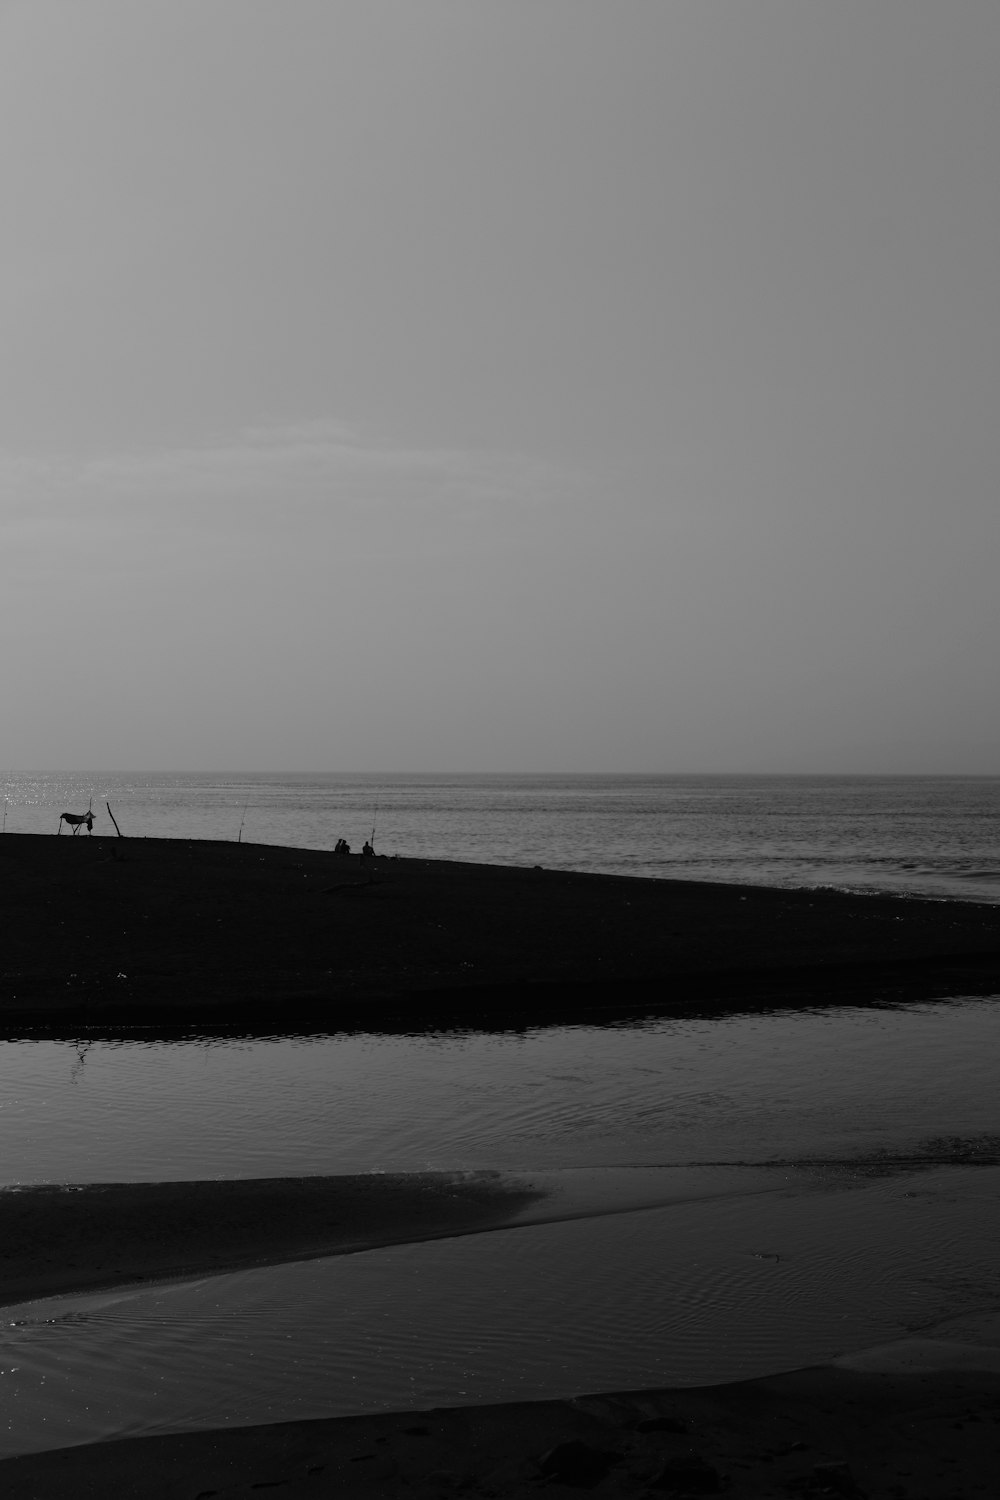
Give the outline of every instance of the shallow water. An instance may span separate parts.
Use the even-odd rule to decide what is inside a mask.
[[[952,1137],[984,1145],[983,1161],[994,1160],[1000,1121],[993,1074],[1000,1036],[1000,1005],[969,1000],[911,1007],[650,1022],[618,1028],[567,1027],[504,1035],[352,1036],[166,1044],[82,1036],[77,1045],[40,1040],[0,1044],[0,1184],[482,1168],[531,1175],[552,1191],[546,1211],[570,1220],[152,1288],[3,1309],[0,1362],[5,1454],[136,1433],[448,1403],[541,1397],[649,1384],[708,1383],[808,1363],[998,1303],[997,1169],[988,1165],[870,1176],[834,1162],[857,1155],[943,1153]],[[106,799],[128,837],[202,838],[327,849],[342,835],[358,847],[377,818],[379,852],[649,876],[847,888],[1000,902],[1000,778],[139,776],[104,773],[5,776],[5,830],[54,834],[59,812],[95,806],[98,832],[112,833]],[[651,1169],[660,1163],[747,1164]]]
[[[25,1452],[99,1438],[453,1404],[556,1397],[606,1389],[715,1383],[814,1363],[1000,1302],[999,1168],[947,1169],[822,1187],[799,1180],[781,1189],[593,1219],[509,1230],[219,1277],[182,1285],[55,1301],[6,1310],[9,1325],[0,1344],[6,1430],[0,1452]]]
[[[1000,1053],[1000,1004],[971,999],[887,1009],[855,1008],[677,1020],[660,1017],[619,1027],[558,1027],[511,1034],[449,1033],[415,1036],[344,1035],[304,1038],[114,1042],[83,1036],[77,1044],[44,1040],[0,1043],[0,1183],[126,1181],[439,1169],[523,1169],[769,1159],[850,1154],[889,1145],[908,1147],[929,1136],[1000,1131],[994,1060]]]
[[[6,1454],[140,1432],[448,1403],[540,1397],[646,1384],[707,1383],[811,1362],[1000,1301],[1000,1169],[990,1165],[899,1169],[884,1154],[945,1156],[954,1137],[984,1145],[983,1162],[996,1161],[1000,1116],[994,1082],[1000,1013],[996,1000],[970,999],[881,1010],[822,1011],[530,1031],[519,1035],[351,1036],[185,1043],[21,1041],[0,1046],[0,1179],[9,1182],[121,1180],[487,1167],[530,1177],[553,1194],[535,1215],[572,1219],[165,1286],[6,1308],[0,1350]],[[854,1169],[842,1159],[862,1156],[875,1165]]]

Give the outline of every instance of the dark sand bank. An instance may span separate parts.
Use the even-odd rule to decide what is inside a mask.
[[[408,1029],[429,1025],[515,1023],[627,1013],[675,1012],[901,999],[1000,991],[1000,907],[819,891],[659,881],[435,861],[346,858],[320,852],[228,843],[9,834],[0,839],[0,900],[5,919],[0,964],[0,1027],[101,1025],[232,1026],[245,1030],[334,1029],[371,1023]]]
[[[354,1251],[372,1247],[470,1233],[500,1225],[545,1194],[494,1173],[433,1173],[271,1179],[37,1186],[0,1190],[0,1305],[148,1280],[172,1279]]]
[[[15,1458],[0,1463],[0,1489],[7,1500],[103,1500],[111,1494],[125,1500],[234,1500],[271,1491],[288,1497],[402,1497],[479,1496],[505,1500],[542,1493],[557,1496],[587,1491],[596,1497],[725,1494],[732,1500],[868,1497],[872,1500],[948,1500],[995,1496],[1000,1410],[1000,1362],[985,1368],[896,1373],[820,1367],[743,1383],[687,1390],[638,1391],[565,1400],[347,1418],[126,1440]]]

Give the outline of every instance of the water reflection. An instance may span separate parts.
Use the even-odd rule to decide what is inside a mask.
[[[190,1282],[11,1309],[0,1346],[7,1396],[0,1452],[23,1452],[99,1438],[449,1404],[532,1399],[648,1385],[705,1384],[816,1363],[1000,1301],[995,1205],[1000,1169],[947,1168],[922,1178],[917,1191],[905,1179],[871,1182],[852,1192],[819,1190],[737,1197],[401,1247]]]
[[[565,1221],[162,1287],[10,1311],[0,1359],[10,1396],[7,1453],[104,1436],[447,1402],[505,1400],[635,1385],[728,1379],[828,1357],[1000,1298],[995,1200],[1000,1160],[1000,1110],[994,1085],[1000,1006],[980,999],[909,1007],[642,1020],[628,1025],[406,1035],[359,1033],[332,1036],[24,1039],[0,1044],[0,1183],[138,1181],[481,1168],[560,1175],[551,1192]],[[683,1163],[755,1163],[698,1173],[723,1185],[710,1202],[670,1201],[647,1168]],[[764,1192],[756,1182],[758,1164],[770,1163]]]
[[[73,1041],[25,1040],[0,1043],[0,1182],[111,1181],[320,1174],[377,1170],[528,1169],[856,1156],[885,1148],[912,1151],[930,1135],[977,1136],[1000,1130],[991,1064],[1000,1044],[1000,1005],[979,999],[878,1010],[865,1009],[700,1018],[653,1018],[628,1026],[538,1028],[504,1035],[463,1031],[404,1036],[369,1033],[265,1038],[104,1039],[92,1032]]]

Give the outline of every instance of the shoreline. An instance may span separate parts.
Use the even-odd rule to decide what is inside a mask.
[[[369,859],[258,845],[10,834],[0,841],[0,894],[8,920],[0,966],[0,1034],[78,1035],[81,1031],[264,1034],[368,1029],[411,1031],[447,1026],[512,1029],[545,1024],[902,1002],[1000,992],[1000,906],[909,897],[668,881],[412,859]],[[109,1441],[2,1460],[5,1496],[238,1495],[277,1485],[290,1495],[530,1495],[544,1482],[579,1484],[559,1472],[561,1444],[579,1444],[597,1496],[725,1488],[734,1500],[780,1493],[926,1497],[987,1490],[993,1479],[993,1434],[1000,1415],[1000,1356],[940,1344],[914,1369],[845,1362],[725,1386],[621,1392],[573,1399],[340,1418]],[[0,1192],[2,1304],[460,1234],[509,1226],[546,1196],[537,1184],[493,1174],[429,1173],[353,1177],[16,1188]]]
[[[99,1294],[123,1287],[138,1288],[409,1244],[635,1212],[716,1199],[787,1191],[790,1173],[808,1178],[808,1165],[780,1162],[772,1164],[696,1164],[628,1169],[543,1170],[524,1174],[494,1170],[343,1174],[328,1176],[188,1180],[132,1183],[30,1184],[0,1189],[0,1309],[32,1305],[42,1300]],[[72,1245],[72,1262],[52,1248]]]
[[[267,1032],[438,1029],[461,1025],[489,1028],[662,1014],[706,1014],[822,1005],[875,1004],[1000,992],[1000,906],[889,895],[670,881],[454,862],[354,856],[249,844],[8,834],[0,842],[0,899],[8,918],[0,967],[0,1032],[130,1027]]]
[[[198,1278],[237,1270],[362,1251],[385,1246],[470,1234],[504,1226],[548,1195],[528,1182],[496,1172],[480,1171],[132,1183],[48,1184],[0,1189],[0,1308],[28,1304],[50,1297],[101,1292],[123,1286]]]
[[[126,1500],[174,1500],[181,1495],[231,1500],[273,1487],[292,1497],[421,1497],[425,1500],[452,1494],[520,1500],[554,1484],[557,1493],[586,1489],[600,1497],[723,1492],[735,1500],[794,1495],[866,1500],[932,1500],[994,1492],[996,1426],[1000,1409],[1000,1349],[905,1339],[902,1343],[833,1362],[732,1384],[613,1392],[560,1400],[442,1408],[129,1438],[9,1458],[0,1462],[0,1479],[6,1500],[101,1500],[112,1493]]]
[[[688,1386],[619,1387],[602,1393],[443,1407],[424,1407],[86,1440],[0,1459],[0,1489],[13,1500],[48,1500],[61,1495],[143,1497],[213,1496],[228,1500],[274,1486],[294,1496],[434,1497],[458,1493],[496,1500],[521,1500],[549,1484],[588,1489],[611,1500],[662,1493],[725,1493],[735,1500],[832,1495],[880,1500],[948,1500],[956,1494],[991,1493],[1000,1409],[1000,1306],[964,1310],[885,1344],[743,1380]],[[227,1183],[104,1185],[70,1191],[28,1188],[9,1195],[41,1210],[34,1227],[84,1256],[102,1234],[124,1256],[156,1245],[160,1225],[188,1244],[199,1217],[209,1249],[220,1250],[219,1225],[237,1242],[249,1224],[267,1236],[286,1207],[306,1222],[333,1210],[342,1254],[365,1246],[515,1227],[585,1206],[550,1198],[548,1174],[516,1180],[492,1173],[316,1179],[314,1203],[302,1208],[309,1180],[275,1179]],[[25,1312],[29,1320],[62,1315],[59,1305]],[[203,1264],[201,1276],[229,1267]],[[4,1246],[16,1244],[3,1224]],[[81,1221],[92,1233],[76,1237]],[[337,1253],[328,1243],[314,1253]],[[22,1242],[28,1258],[38,1248]]]
[[[657,1166],[569,1168],[509,1172],[491,1169],[137,1182],[44,1183],[0,1187],[0,1309],[33,1307],[43,1301],[99,1295],[123,1288],[134,1290],[398,1246],[628,1215],[725,1201],[751,1204],[768,1197],[810,1194],[833,1177],[842,1185],[949,1168],[992,1169],[1000,1166],[998,1151],[948,1142],[932,1154],[862,1154],[849,1158],[775,1159],[756,1162],[692,1162]]]

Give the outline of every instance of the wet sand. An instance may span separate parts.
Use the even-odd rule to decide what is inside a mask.
[[[74,1035],[80,1026],[227,1029],[248,1033],[363,1026],[512,1025],[657,1012],[683,1014],[890,1001],[1000,991],[1000,908],[964,903],[589,876],[442,862],[361,858],[249,845],[8,835],[0,840],[0,893],[6,917],[0,979],[0,1021],[9,1035],[38,1030]],[[827,1367],[728,1386],[290,1424],[103,1443],[3,1461],[0,1488],[5,1496],[238,1496],[274,1487],[289,1495],[523,1495],[588,1487],[595,1496],[659,1494],[941,1496],[993,1494],[1000,1408],[1000,1354],[934,1346],[917,1369]],[[498,1226],[530,1206],[534,1189],[487,1178],[430,1174],[424,1177],[34,1188],[0,1194],[0,1298],[4,1302],[152,1277],[157,1279]]]
[[[736,1384],[695,1389],[624,1392],[559,1401],[444,1409],[122,1440],[10,1459],[0,1463],[0,1486],[7,1500],[103,1500],[112,1494],[123,1500],[234,1500],[271,1491],[289,1497],[421,1497],[461,1495],[499,1499],[587,1491],[596,1497],[725,1494],[735,1500],[769,1497],[867,1497],[871,1500],[963,1500],[996,1495],[996,1461],[1000,1436],[1000,1348],[958,1358],[952,1346],[925,1344],[909,1360],[882,1356],[860,1369],[838,1363]]]
[[[155,1280],[173,1280],[475,1232],[501,1225],[544,1197],[544,1193],[494,1172],[422,1173],[210,1181],[32,1186],[0,1190],[0,1307],[52,1296]]]
[[[187,1027],[263,1032],[379,1025],[380,1029],[471,1024],[509,1026],[605,1015],[723,1011],[989,993],[1000,990],[1000,906],[818,891],[638,879],[409,859],[374,859],[247,844],[9,834],[0,839],[0,901],[6,918],[0,966],[0,1024],[10,1033],[41,1026],[72,1032],[81,1025]]]

